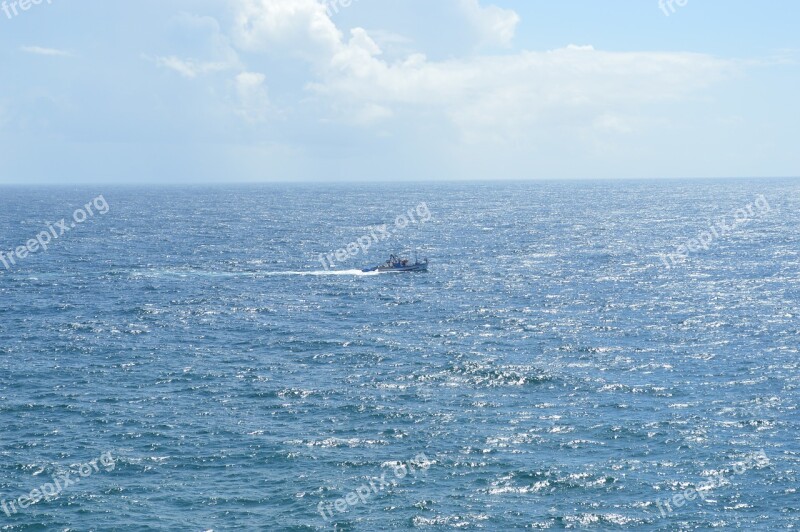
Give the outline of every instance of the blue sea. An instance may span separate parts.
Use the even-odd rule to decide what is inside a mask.
[[[201,187],[0,187],[0,251],[16,260],[0,273],[0,531],[288,530],[312,531],[596,529],[601,530],[774,530],[800,527],[800,182],[788,180],[269,185]],[[428,273],[362,273],[395,252],[417,251],[429,260]],[[52,235],[46,250],[28,245],[44,232]]]

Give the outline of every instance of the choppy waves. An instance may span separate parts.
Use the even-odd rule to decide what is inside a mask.
[[[800,525],[798,420],[800,302],[799,195],[793,182],[484,184],[363,189],[343,187],[137,191],[103,191],[112,211],[45,253],[0,278],[0,500],[13,500],[41,484],[41,479],[111,450],[118,466],[10,517],[0,511],[0,529],[230,529],[341,530],[418,529],[433,530],[790,528]],[[432,220],[340,271],[319,270],[316,254],[349,243],[370,225],[423,201],[431,208]],[[773,211],[673,269],[664,268],[657,257],[712,218],[763,192]],[[22,189],[0,209],[1,242],[18,242],[18,222],[63,211],[64,194]],[[423,245],[432,263],[428,274],[388,275],[361,272],[358,267],[380,262],[389,251]],[[319,510],[385,475],[392,480],[327,521]],[[726,481],[678,507],[672,500],[716,478]],[[396,468],[423,453],[430,460],[428,468],[400,477]],[[742,469],[749,456],[763,450],[770,462]],[[28,213],[30,195],[50,194]]]

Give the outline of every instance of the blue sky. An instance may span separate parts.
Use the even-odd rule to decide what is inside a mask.
[[[782,0],[760,3],[742,0],[624,1],[353,0],[351,5],[328,6],[321,0],[144,0],[136,3],[95,0],[43,0],[37,5],[0,0],[0,183],[187,183],[289,181],[405,181],[463,179],[546,179],[799,176],[800,82],[800,3]]]

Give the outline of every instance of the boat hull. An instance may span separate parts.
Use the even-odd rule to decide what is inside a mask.
[[[361,270],[364,272],[423,272],[427,271],[428,267],[428,263],[419,263],[406,266],[392,267],[379,266],[377,267]]]

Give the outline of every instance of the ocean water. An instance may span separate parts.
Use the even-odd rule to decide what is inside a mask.
[[[368,185],[288,185],[191,188],[0,188],[0,251],[15,249],[102,194],[92,216],[7,270],[0,262],[0,503],[0,530],[455,530],[578,529],[625,530],[783,529],[800,527],[800,390],[800,182],[784,180]],[[362,274],[359,269],[384,261],[390,252],[416,248],[431,261],[428,274]],[[326,270],[318,255],[334,253],[385,224],[393,234]],[[673,262],[668,255],[694,237],[705,244]],[[410,210],[416,219],[401,229],[395,221]],[[51,495],[30,505],[33,489],[48,490]]]

